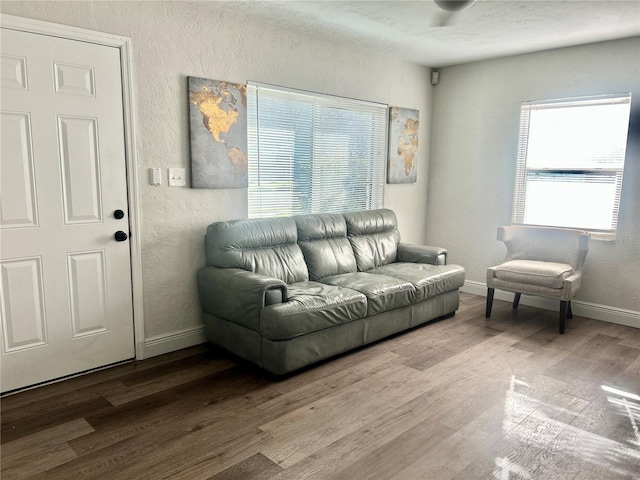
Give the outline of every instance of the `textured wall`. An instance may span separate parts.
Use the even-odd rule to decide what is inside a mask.
[[[65,2],[3,2],[0,7],[3,13],[75,26],[130,37],[133,45],[134,97],[137,118],[136,127],[140,179],[145,327],[146,338],[202,324],[197,295],[195,273],[204,264],[203,239],[206,226],[213,221],[247,217],[246,189],[206,190],[167,186],[166,168],[190,166],[187,91],[187,75],[241,83],[250,80],[385,103],[420,110],[420,147],[418,153],[418,182],[410,185],[386,185],[384,205],[397,211],[403,240],[420,243],[425,239],[429,123],[432,87],[428,83],[428,72],[426,68],[323,41],[270,26],[259,20],[222,10],[217,2]],[[162,167],[164,186],[148,186],[146,170],[151,167]]]
[[[619,218],[618,239],[614,242],[592,241],[586,261],[582,288],[577,297],[583,301],[640,312],[640,154],[640,38],[629,39],[525,55],[447,68],[441,71],[441,82],[434,90],[434,102],[428,209],[427,243],[447,245],[451,261],[466,266],[468,280],[485,282],[486,267],[499,263],[504,257],[505,247],[496,240],[496,226],[510,224],[513,198],[520,106],[521,101],[611,93],[632,92],[632,112]]]

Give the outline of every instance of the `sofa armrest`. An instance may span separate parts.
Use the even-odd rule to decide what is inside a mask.
[[[426,263],[436,265],[446,265],[448,251],[444,248],[411,244],[400,242],[398,246],[397,255],[397,262]]]
[[[208,266],[198,270],[198,285],[200,301],[203,311],[220,318],[234,322],[252,329],[256,329],[259,321],[260,310],[267,305],[284,302],[287,298],[287,285],[281,280],[235,268],[220,268]]]

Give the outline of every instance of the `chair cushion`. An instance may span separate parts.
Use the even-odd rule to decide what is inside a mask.
[[[573,267],[567,264],[550,262],[527,260],[512,260],[499,265],[494,268],[496,278],[505,281],[541,286],[558,289],[562,288],[564,280],[573,274]]]
[[[321,281],[327,284],[346,287],[360,292],[366,296],[367,300],[367,316],[368,316],[406,306],[412,304],[415,298],[415,289],[411,283],[385,275],[379,275],[363,272],[351,273],[331,276],[323,278]]]
[[[259,333],[272,340],[285,340],[365,317],[367,312],[367,299],[363,294],[351,289],[309,281],[293,283],[288,286],[288,300],[283,303],[267,306],[262,309],[260,315]]]
[[[396,262],[372,270],[368,273],[372,273],[385,275],[409,282],[413,285],[416,291],[415,303],[461,287],[464,285],[465,277],[465,271],[463,267],[451,264],[447,265],[437,265]]]

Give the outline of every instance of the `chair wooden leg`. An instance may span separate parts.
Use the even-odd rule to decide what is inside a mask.
[[[515,293],[512,309],[517,309],[518,307],[521,295],[521,293]]]
[[[561,301],[560,304],[559,330],[559,334],[564,334],[565,328],[565,321],[567,317],[568,306],[568,302],[566,301]]]
[[[573,317],[571,306],[571,301],[568,301],[567,315],[567,319],[572,319]]]
[[[486,318],[489,318],[491,315],[492,306],[494,294],[494,288],[488,288],[487,294],[486,305]]]

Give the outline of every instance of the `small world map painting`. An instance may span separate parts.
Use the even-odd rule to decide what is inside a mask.
[[[395,107],[390,107],[388,153],[388,162],[387,183],[412,183],[416,182],[417,175],[416,168],[416,156],[418,145],[419,111],[417,110]]]
[[[189,77],[190,133],[192,173],[192,188],[243,188],[248,186],[247,131],[247,97],[245,85],[193,77]]]

